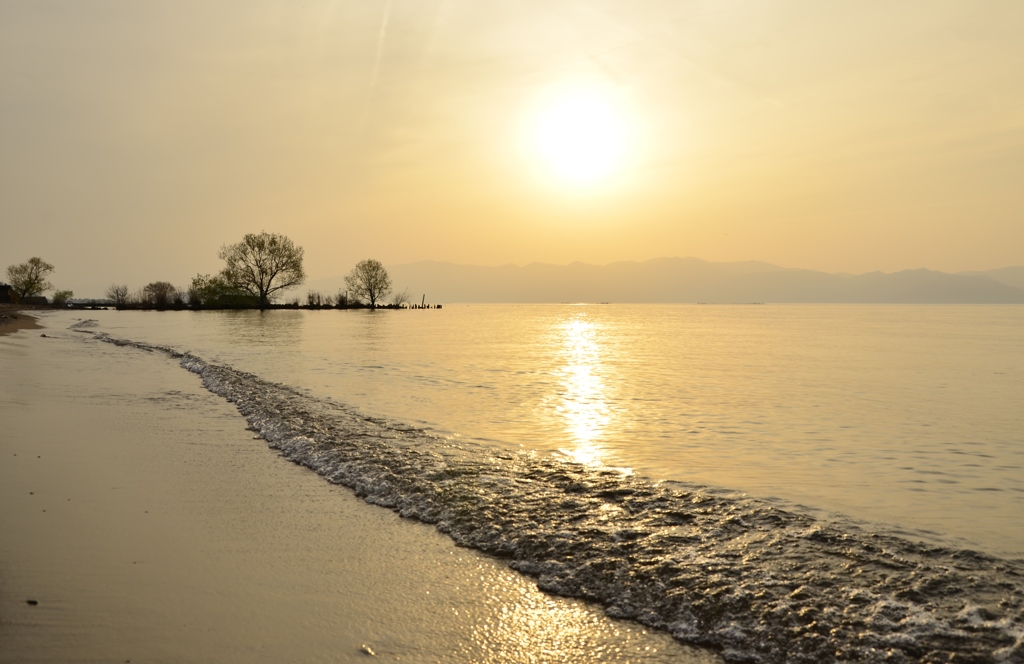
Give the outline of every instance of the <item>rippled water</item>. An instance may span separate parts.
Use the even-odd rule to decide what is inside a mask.
[[[90,312],[104,332],[168,345],[360,408],[365,413],[415,425],[455,439],[487,441],[508,449],[561,450],[574,460],[630,468],[645,476],[728,488],[890,525],[910,537],[971,547],[1005,556],[1024,557],[1024,363],[1024,307],[915,306],[477,305],[422,311],[146,312]]]
[[[802,510],[782,509],[771,501],[670,481],[653,481],[623,470],[535,451],[512,451],[439,437],[415,427],[366,416],[355,409],[171,348],[98,334],[97,338],[134,351],[163,352],[200,377],[207,389],[233,403],[255,432],[288,459],[317,472],[328,481],[350,487],[365,500],[435,526],[459,543],[507,559],[512,567],[534,577],[542,589],[601,603],[609,614],[666,630],[682,642],[714,648],[729,662],[817,664],[842,661],[911,663],[1024,661],[1024,564],[966,550],[920,544],[883,530],[865,529],[841,517],[828,521]]]

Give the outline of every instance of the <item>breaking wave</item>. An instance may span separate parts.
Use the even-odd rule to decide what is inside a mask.
[[[759,499],[673,482],[655,482],[613,469],[588,466],[556,456],[454,444],[418,429],[363,415],[352,408],[169,348],[97,335],[103,342],[167,353],[201,378],[206,388],[234,404],[253,430],[284,457],[354,491],[366,501],[433,525],[459,543],[508,560],[512,568],[534,577],[542,590],[601,603],[609,615],[667,631],[683,643],[715,649],[729,662],[1024,662],[1024,565],[975,552],[928,545],[847,523],[824,520]]]

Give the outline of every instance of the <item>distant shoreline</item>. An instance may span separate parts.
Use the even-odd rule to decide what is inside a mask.
[[[405,310],[442,309],[442,304],[416,304],[396,305],[390,304],[373,307],[363,304],[333,305],[273,304],[262,308],[258,306],[193,306],[186,304],[174,304],[163,306],[134,304],[126,306],[119,306],[108,303],[95,302],[97,303],[70,303],[66,305],[56,305],[52,304],[42,305],[0,304],[0,326],[12,322],[10,318],[24,317],[35,320],[31,315],[24,313],[25,310],[92,311],[106,310],[129,311],[218,311],[307,310]]]
[[[107,305],[71,305],[68,309],[88,310],[107,309],[122,311],[220,311],[307,310],[402,310],[425,309],[440,309],[444,306],[440,304],[377,305],[373,307],[363,304],[330,305],[290,304],[272,304],[265,307],[255,306],[192,306],[184,303],[159,306],[149,304],[145,305],[132,304],[123,306]]]
[[[416,284],[416,293],[427,293],[440,302],[657,302],[661,303],[722,302],[893,304],[1024,304],[1024,266],[979,273],[955,274],[922,269],[888,273],[842,274],[787,268],[760,262],[720,263],[691,258],[663,258],[640,262],[617,262],[601,266],[579,263],[556,265],[535,263],[524,266],[481,266],[434,262],[422,262],[388,267],[395,283]],[[310,287],[324,289],[336,287],[340,277],[310,283]]]

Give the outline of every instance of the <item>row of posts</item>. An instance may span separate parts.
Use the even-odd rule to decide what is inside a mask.
[[[442,305],[439,304],[435,305],[429,305],[425,303],[425,294],[423,294],[420,305],[416,305],[414,304],[410,305],[410,308],[415,309],[433,309],[431,308],[441,309]]]

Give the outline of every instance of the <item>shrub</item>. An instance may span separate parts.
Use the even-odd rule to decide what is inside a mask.
[[[55,305],[62,306],[68,303],[73,296],[73,291],[69,290],[56,290],[51,301]]]

